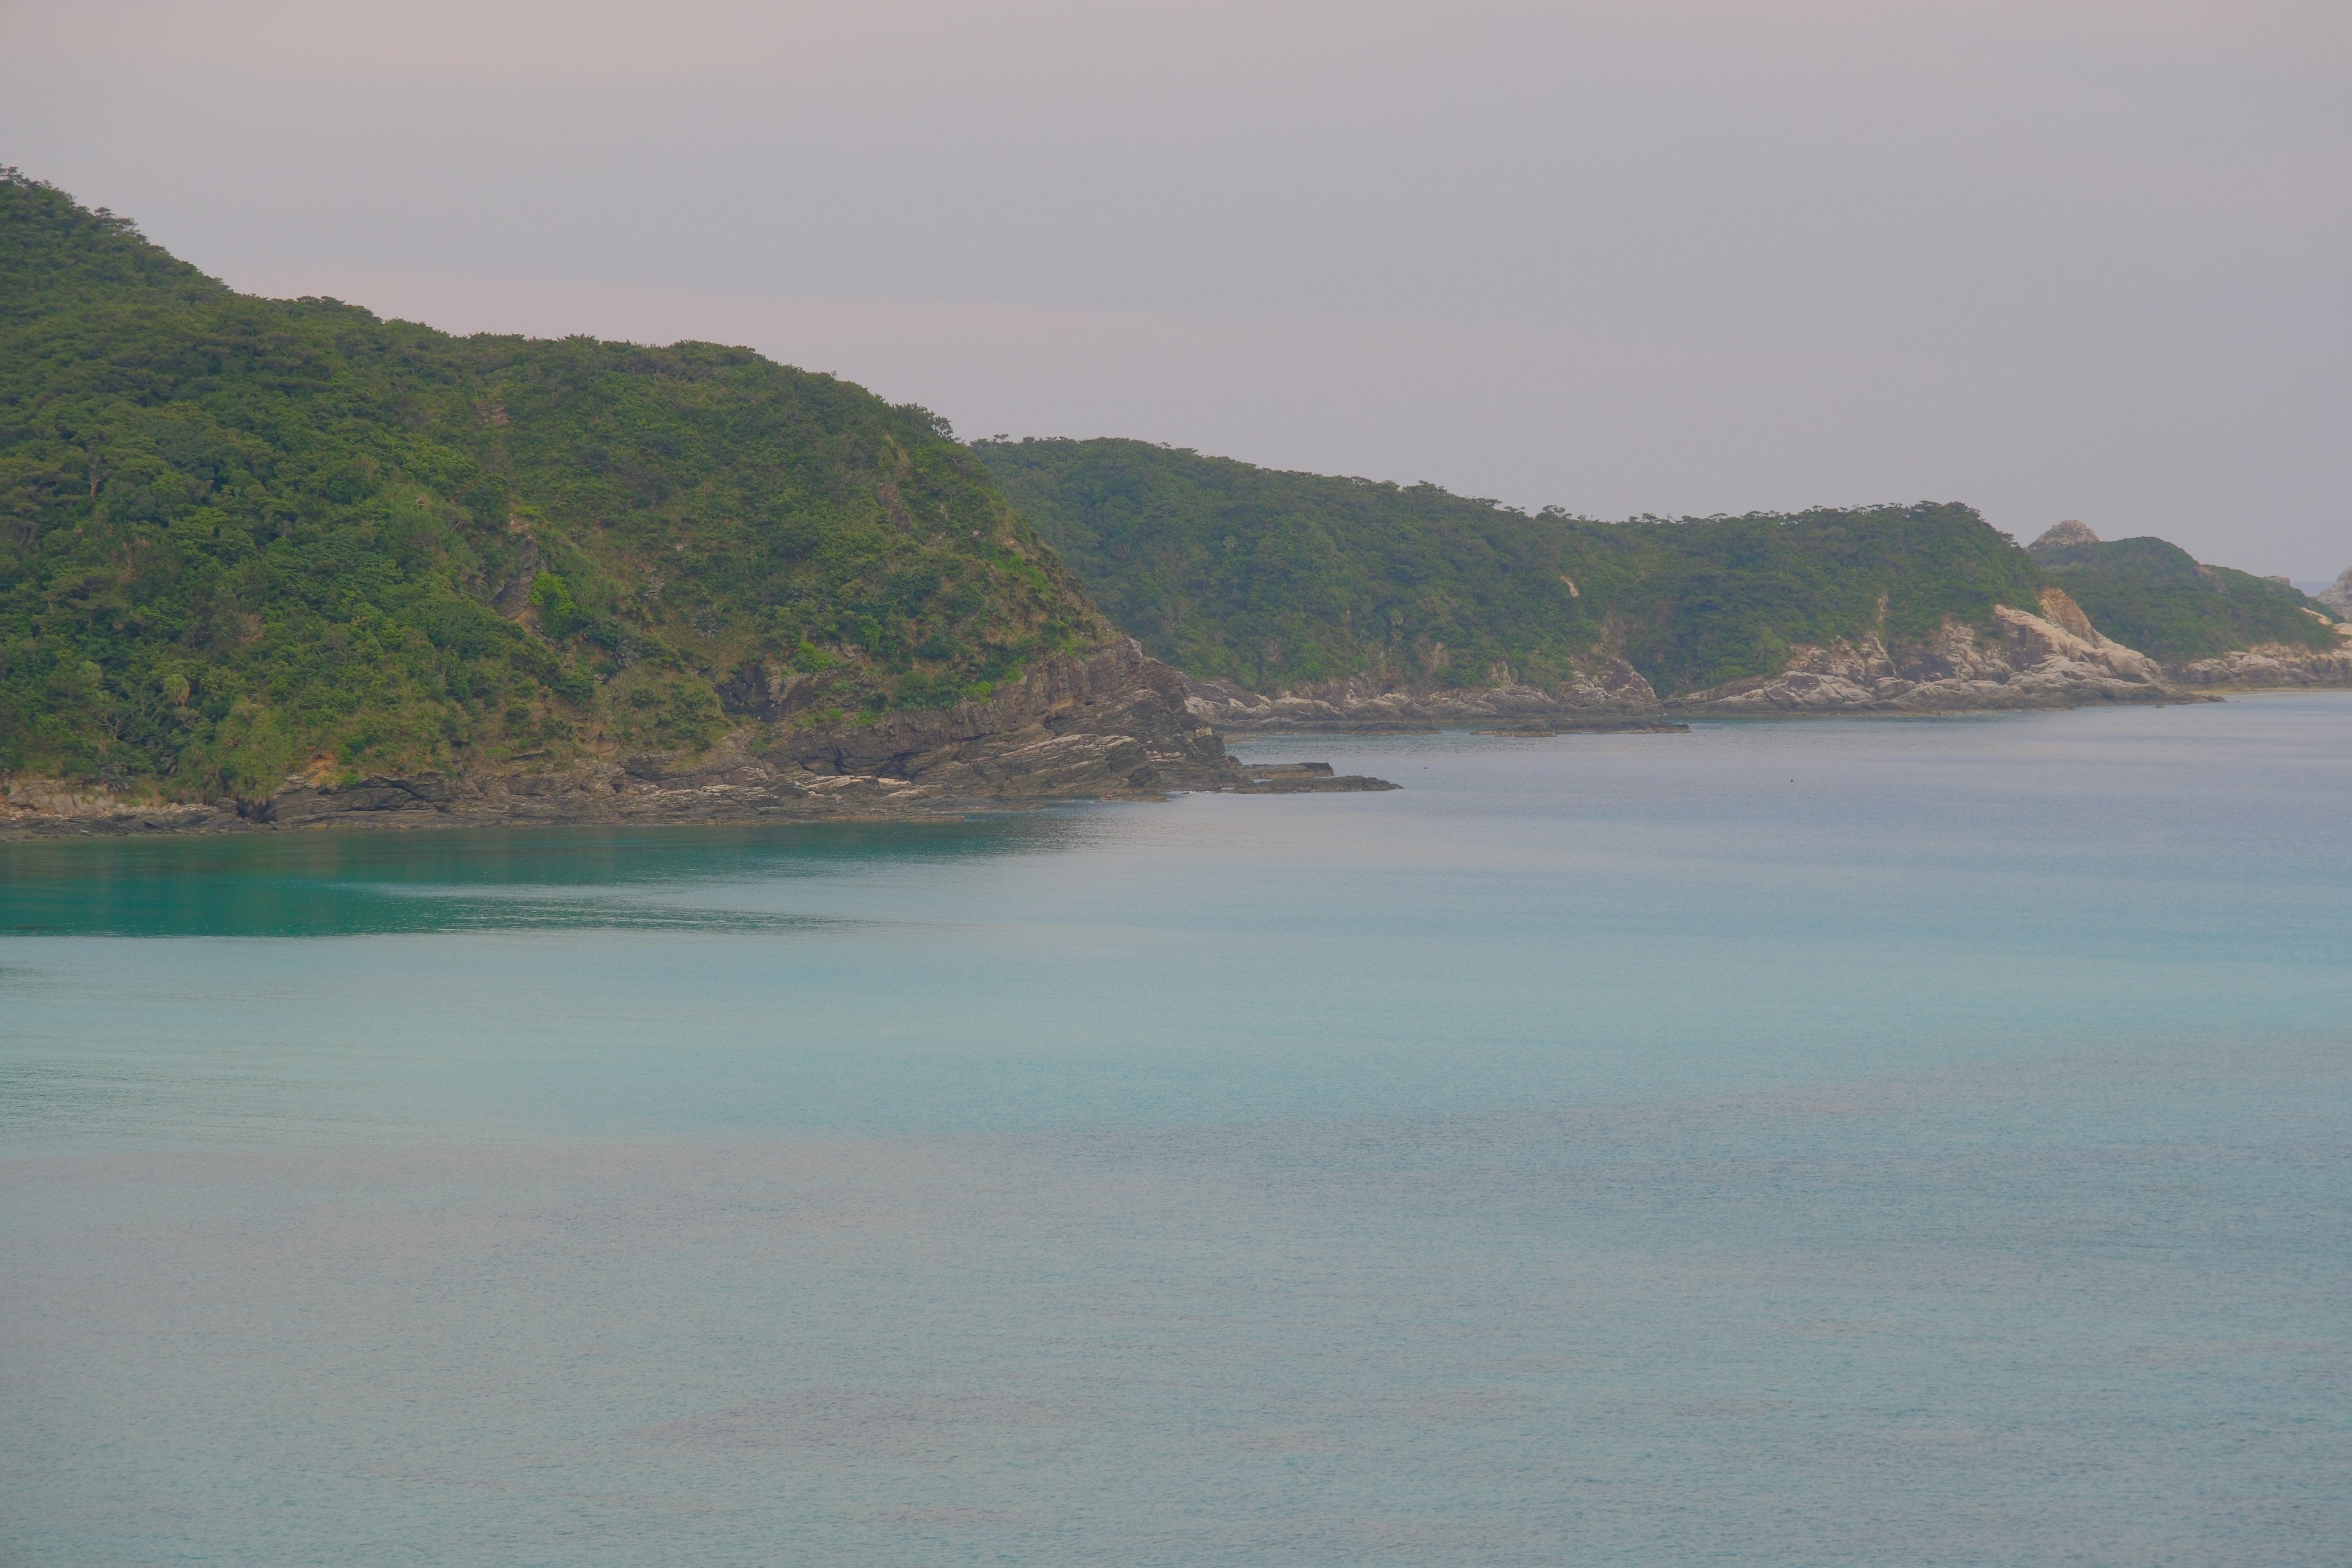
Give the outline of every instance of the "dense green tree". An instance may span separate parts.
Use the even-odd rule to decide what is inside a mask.
[[[1897,645],[1927,639],[1950,616],[1990,629],[1996,602],[2032,606],[2042,580],[2028,556],[1965,506],[1940,504],[1607,524],[1550,510],[1535,516],[1437,489],[1284,472],[1129,440],[1031,440],[977,446],[1002,482],[1118,623],[1187,671],[1268,689],[1358,676],[1475,687],[1501,671],[1547,684],[1599,650],[1623,656],[1667,696],[1780,668],[1791,646],[1874,633]]]
[[[2186,552],[2160,539],[2147,538],[2034,546],[2036,563],[2072,595],[2099,626],[2118,640],[2166,661],[2190,661],[2265,643],[2322,650],[2336,646],[2336,635],[2316,612],[2325,609],[2287,584],[2198,563]]]
[[[735,348],[451,336],[331,300],[270,300],[240,296],[142,239],[129,223],[10,170],[0,174],[0,766],[195,796],[264,795],[292,770],[410,772],[612,749],[699,747],[726,729],[720,692],[744,665],[814,673],[803,710],[819,717],[950,702],[1109,629],[967,449],[932,415]]]

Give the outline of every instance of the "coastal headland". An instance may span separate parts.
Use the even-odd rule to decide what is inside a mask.
[[[1957,502],[1610,522],[1388,483],[1276,471],[1131,440],[961,443],[935,414],[733,347],[450,335],[331,300],[242,296],[51,185],[5,169],[0,196],[0,837],[367,826],[887,818],[1198,792],[1328,793],[1394,787],[1307,763],[1249,767],[1226,752],[1223,734],[1472,729],[1506,735],[1674,731],[1696,717],[1956,712],[2210,700],[2231,690],[2352,685],[2352,627],[2286,583],[2202,564],[2159,539],[2109,541],[2072,521],[2023,547]]]
[[[56,780],[12,780],[0,796],[0,838],[132,833],[600,824],[669,824],[902,819],[1082,800],[1159,800],[1181,792],[1289,794],[1376,792],[1398,786],[1308,762],[1249,766],[1229,755],[1216,732],[1187,712],[1181,677],[1124,640],[1083,656],[1059,656],[989,697],[943,710],[893,713],[869,723],[796,727],[747,724],[706,750],[579,757],[560,767],[438,773],[357,775],[323,765],[255,799],[180,802],[131,799]]]
[[[2284,582],[2201,563],[2161,539],[2106,541],[2071,519],[2022,547],[1965,505],[1940,503],[1603,522],[1552,508],[1536,514],[1437,489],[1279,470],[1135,440],[1028,440],[976,445],[1009,495],[1113,618],[1190,676],[1192,710],[1224,731],[1384,731],[1446,727],[1598,731],[1696,716],[1969,712],[2202,700],[2231,691],[2352,687],[2352,635],[2342,585],[2312,599]]]

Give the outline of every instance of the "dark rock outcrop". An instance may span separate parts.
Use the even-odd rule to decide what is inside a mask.
[[[544,566],[544,560],[535,540],[526,531],[520,534],[520,552],[512,571],[488,593],[492,607],[508,620],[519,619],[529,605],[530,592],[537,574]]]
[[[1248,767],[1228,755],[1220,738],[1189,710],[1182,677],[1126,640],[1088,655],[1054,658],[983,700],[934,712],[889,712],[872,721],[800,726],[767,721],[745,724],[707,752],[585,757],[558,769],[337,780],[323,772],[289,778],[266,800],[159,806],[40,781],[15,780],[0,798],[0,836],[306,827],[523,824],[747,822],[824,818],[893,818],[1076,799],[1158,799],[1174,792],[1310,793],[1391,789],[1393,785],[1307,763]],[[789,694],[763,685],[749,716],[790,715]]]

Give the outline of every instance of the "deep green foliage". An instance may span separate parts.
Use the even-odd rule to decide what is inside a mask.
[[[2289,585],[2237,571],[2200,564],[2184,551],[2160,539],[2141,538],[2035,550],[2036,562],[2079,603],[2100,628],[2117,640],[2166,661],[2189,661],[2267,643],[2310,649],[2332,649],[2337,643],[2322,606]]]
[[[1910,506],[1662,521],[1647,519],[1605,526],[1643,539],[1650,570],[1623,592],[1615,607],[1626,625],[1622,652],[1663,694],[1671,695],[1780,670],[1794,647],[1874,635],[1895,650],[1928,641],[1948,618],[1990,630],[1995,604],[2035,609],[2042,579],[2025,553],[1966,505],[1925,503]]]
[[[1667,696],[1780,668],[1791,646],[1875,633],[1898,645],[1931,637],[1948,615],[1990,627],[1994,603],[2032,605],[2042,579],[2027,556],[1965,506],[1936,505],[1607,524],[1549,510],[1536,517],[1439,489],[1282,472],[1129,440],[1033,440],[976,447],[1047,541],[1062,552],[1113,620],[1185,670],[1268,689],[1353,676],[1459,686],[1485,684],[1503,670],[1547,685],[1597,651],[1620,653]]]
[[[599,749],[699,747],[727,728],[718,691],[745,661],[823,672],[824,707],[856,712],[953,701],[1041,656],[1107,635],[1099,617],[1005,502],[984,468],[930,415],[733,348],[450,336],[328,300],[268,300],[241,297],[142,240],[128,224],[7,170],[0,173],[0,771],[50,773],[182,796],[265,794],[290,771],[414,771]]]
[[[976,446],[1014,500],[1095,594],[1109,617],[1155,654],[1190,673],[1262,686],[1310,682],[1380,669],[1438,669],[1454,679],[1479,683],[1497,661],[1540,675],[1558,673],[1599,634],[1600,618],[1565,581],[1574,552],[1568,533],[1427,486],[1410,488],[1273,471],[1133,441],[1032,440]]]

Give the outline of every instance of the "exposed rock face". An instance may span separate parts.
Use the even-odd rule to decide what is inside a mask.
[[[1664,729],[1670,716],[1865,712],[1946,712],[2212,700],[2204,688],[2336,683],[2325,655],[2300,674],[2280,674],[2285,649],[2264,650],[2173,670],[2100,633],[2068,594],[2045,588],[2034,611],[1996,605],[1997,636],[1949,620],[1927,644],[1893,651],[1876,636],[1795,649],[1781,671],[1684,695],[1662,706],[1647,681],[1628,666],[1612,659],[1559,692],[1511,683],[1474,690],[1380,687],[1349,681],[1265,696],[1211,679],[1190,683],[1189,711],[1222,731],[1408,731],[1459,724],[1506,733],[1557,733],[1563,730]],[[2095,537],[2071,521],[2043,536],[2069,544]]]
[[[2070,596],[2054,588],[2042,591],[2039,614],[1996,605],[1999,638],[1990,640],[1968,625],[1948,620],[1930,643],[1895,655],[1875,637],[1796,650],[1783,671],[1686,695],[1670,705],[1679,713],[1938,712],[2183,700],[2164,680],[2157,662],[2099,634]]]
[[[2338,646],[2330,651],[2280,645],[2265,645],[2194,662],[2168,666],[2164,676],[2178,686],[2199,689],[2281,689],[2352,687],[2352,626],[2338,624],[2336,628]]]
[[[534,538],[526,532],[521,534],[520,552],[513,574],[488,591],[490,602],[499,614],[510,620],[519,619],[529,605],[530,595],[536,575],[544,567],[544,561]]]
[[[1267,696],[1217,680],[1193,680],[1189,687],[1188,709],[1196,719],[1225,731],[1267,730],[1368,732],[1424,731],[1445,725],[1543,727],[1553,731],[1655,727],[1663,718],[1661,703],[1646,679],[1621,659],[1601,660],[1556,691],[1509,679],[1478,689],[1449,689],[1429,685],[1383,685],[1358,679]]]
[[[2097,535],[2079,520],[2069,519],[2061,521],[2046,531],[2027,547],[2030,554],[2101,542]]]
[[[265,801],[158,806],[20,779],[0,799],[0,836],[101,832],[212,831],[260,827],[597,823],[744,822],[782,819],[899,817],[1066,799],[1155,799],[1175,791],[1291,793],[1393,789],[1379,779],[1335,775],[1326,764],[1244,765],[1228,755],[1219,737],[1189,711],[1182,677],[1125,641],[1086,656],[1054,658],[984,701],[933,713],[891,713],[874,722],[798,729],[772,724],[740,729],[706,754],[586,759],[561,771],[363,779],[341,784],[293,776]]]
[[[2330,587],[2315,595],[2317,602],[2326,606],[2341,617],[2352,617],[2352,568],[2347,568]]]

